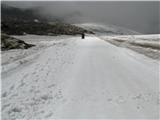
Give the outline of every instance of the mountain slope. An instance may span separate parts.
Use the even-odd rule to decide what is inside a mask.
[[[88,30],[92,31],[98,35],[130,35],[141,34],[135,31],[120,27],[112,25],[108,25],[93,23],[84,23],[82,24],[75,24],[76,26],[81,27]]]
[[[9,6],[3,4],[1,10],[2,14],[1,19],[2,17],[1,28],[2,32],[3,32],[10,35],[20,35],[27,34],[46,35],[63,35],[61,34],[69,35],[73,35],[80,34],[83,32],[87,33],[91,33],[91,32],[79,27],[69,24],[62,22],[52,21],[52,23],[51,23],[47,20],[47,16],[41,16],[37,13],[40,11],[35,8],[36,9],[22,9]]]

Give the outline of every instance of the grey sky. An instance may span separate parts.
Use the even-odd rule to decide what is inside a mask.
[[[116,1],[112,2],[113,1],[95,2],[78,2],[74,1],[70,2],[50,2],[45,1],[47,2],[22,1],[24,2],[17,1],[19,2],[4,2],[10,5],[23,8],[36,7],[41,7],[43,8],[41,12],[42,14],[47,15],[52,15],[52,16],[64,18],[66,22],[74,23],[93,22],[103,23],[108,24],[112,24],[128,28],[143,33],[160,33],[159,29],[160,25],[159,21],[160,17],[160,2],[142,1],[141,2],[135,1],[134,2],[128,1],[123,1],[125,2],[120,1]]]

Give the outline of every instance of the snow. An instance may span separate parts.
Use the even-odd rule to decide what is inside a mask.
[[[37,46],[40,49],[33,50],[34,48],[21,52],[14,52],[13,55],[22,53],[24,52],[28,61],[13,67],[15,69],[2,69],[2,116],[3,120],[18,119],[47,119],[58,118],[81,119],[91,119],[95,118],[100,119],[117,119],[115,118],[128,119],[130,118],[135,119],[158,119],[159,115],[159,61],[151,59],[128,49],[115,46],[93,35],[89,35],[83,40],[80,36],[70,37],[57,37],[37,36],[27,35],[25,36],[19,36],[24,40],[33,41],[39,43],[38,39],[43,47]],[[1,66],[5,68],[8,65],[24,59],[23,57],[12,61],[10,61],[5,57],[5,54],[9,56],[12,55],[11,51],[8,51],[2,54],[2,59],[9,61]],[[28,55],[28,51],[32,51]]]
[[[113,25],[109,25],[98,23],[83,23],[81,24],[75,24],[75,25],[83,28],[94,32],[95,34],[100,35],[105,35],[103,34],[108,35],[137,35],[141,34],[137,32],[129,29]]]
[[[135,51],[140,53],[157,60],[160,60],[160,34],[151,34],[147,35],[123,35],[111,36],[103,35],[99,36],[100,38],[109,42],[117,46],[131,49]]]
[[[65,40],[68,37],[66,36],[59,36],[55,37],[51,36],[46,36],[30,35],[27,35],[23,36],[12,36],[18,39],[24,40],[26,42],[31,44],[35,44],[37,46],[35,47],[30,48],[32,49],[28,49],[20,50],[18,49],[6,51],[2,51],[2,62],[1,62],[3,66],[2,67],[2,72],[7,72],[11,69],[13,69],[18,66],[29,61],[31,61],[31,59],[33,59],[37,57],[42,50],[50,46],[52,46],[56,44],[58,44]]]

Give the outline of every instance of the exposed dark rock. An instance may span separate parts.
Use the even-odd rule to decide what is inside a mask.
[[[9,36],[9,35],[2,33],[1,36],[1,50],[5,50],[16,49],[27,49],[34,46],[36,45],[29,44],[24,42],[25,41],[19,40],[17,39]]]
[[[27,34],[46,35],[72,35],[81,34],[82,32],[87,33],[93,33],[89,31],[79,27],[73,25],[55,21],[51,23],[52,22],[47,21],[45,17],[40,16],[36,10],[28,9],[21,9],[5,5],[2,5],[1,12],[2,13],[1,18],[1,28],[2,32],[7,34],[10,35],[20,35]]]

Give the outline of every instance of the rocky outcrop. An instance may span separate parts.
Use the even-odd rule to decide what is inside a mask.
[[[1,50],[5,50],[16,49],[27,49],[34,46],[36,45],[26,43],[23,41],[9,36],[9,35],[2,33],[1,36]]]

